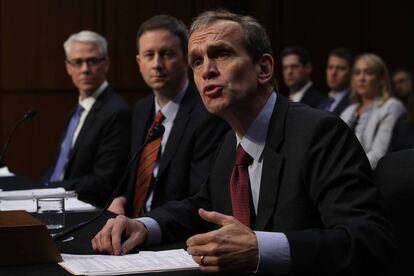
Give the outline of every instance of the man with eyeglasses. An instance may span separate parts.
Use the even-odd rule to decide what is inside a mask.
[[[80,199],[102,206],[105,204],[124,169],[128,161],[130,137],[130,108],[126,101],[116,94],[108,84],[106,77],[110,63],[107,53],[107,43],[105,38],[93,31],[81,31],[70,36],[64,44],[64,48],[66,56],[66,69],[79,93],[78,105],[73,108],[67,121],[59,152],[54,166],[47,175],[45,179],[45,185],[49,187],[63,187],[67,190],[72,190],[76,191]]]

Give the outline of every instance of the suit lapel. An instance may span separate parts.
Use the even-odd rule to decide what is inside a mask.
[[[232,209],[230,189],[230,185],[231,177],[235,160],[236,150],[236,145],[237,141],[235,132],[231,131],[226,137],[221,148],[221,152],[220,156],[224,158],[215,160],[215,167],[217,167],[218,174],[217,172],[218,177],[213,180],[215,181],[214,185],[218,185],[220,192],[216,194],[219,195],[221,200],[219,200],[220,206],[219,210],[225,214],[232,214]]]
[[[88,114],[79,133],[73,148],[70,153],[69,158],[68,166],[70,165],[69,164],[73,159],[78,149],[80,144],[82,144],[82,141],[87,134],[88,134],[96,119],[97,115],[98,112],[105,103],[110,95],[111,91],[111,90],[108,86],[101,94],[96,100]]]
[[[149,129],[154,119],[155,111],[154,101],[154,97],[155,96],[151,95],[146,98],[142,104],[135,108],[133,116],[134,116],[133,121],[132,146],[131,150],[133,154],[143,143],[146,137]]]
[[[165,150],[161,157],[160,162],[160,166],[159,170],[158,175],[162,175],[175,153],[177,149],[181,139],[185,132],[186,127],[191,117],[191,113],[196,103],[197,96],[190,83],[181,102],[178,112],[174,121],[173,126],[169,135]]]
[[[131,144],[131,158],[136,153],[139,148],[144,142],[147,135],[148,130],[152,123],[155,114],[154,95],[152,94],[145,98],[142,104],[134,108],[133,121],[131,137],[132,137]],[[136,181],[136,172],[138,169],[138,163],[140,159],[140,154],[139,152],[133,163],[131,168],[136,168],[131,170],[130,181]]]
[[[275,210],[277,201],[281,177],[281,170],[284,161],[284,157],[278,154],[279,148],[283,142],[287,111],[288,109],[288,102],[286,98],[279,94],[276,103],[269,126],[266,145],[263,154],[263,166],[262,170],[260,191],[259,198],[258,212],[257,212],[255,229],[264,231]]]

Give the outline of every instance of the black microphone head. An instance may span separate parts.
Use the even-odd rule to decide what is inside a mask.
[[[32,118],[37,115],[38,111],[36,109],[32,109],[30,110],[24,114],[23,120],[27,120]]]
[[[148,143],[153,141],[157,139],[162,136],[165,131],[165,127],[161,124],[157,124],[159,125],[154,126],[150,133],[148,134],[146,142]]]

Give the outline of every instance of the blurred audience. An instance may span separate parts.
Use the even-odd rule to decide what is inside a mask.
[[[345,48],[337,48],[330,52],[327,63],[326,74],[326,78],[328,89],[329,87],[328,97],[323,99],[318,107],[324,109],[333,113],[339,116],[342,112],[350,103],[350,84],[351,70],[353,63],[354,58],[350,50]]]
[[[313,86],[311,79],[312,67],[310,55],[306,49],[299,47],[288,47],[283,50],[281,54],[283,76],[284,82],[289,91],[289,99],[293,102],[301,102],[312,107],[318,107],[324,98],[323,94]]]
[[[409,79],[405,81],[395,82],[395,87],[397,87],[396,83],[401,84],[401,91],[409,91],[409,93],[406,97],[406,112],[400,116],[395,125],[393,130],[392,137],[388,151],[388,152],[392,152],[401,150],[405,149],[414,148],[414,92],[411,80],[411,72],[405,71],[402,73],[409,77]],[[407,85],[409,82],[410,86]],[[394,73],[394,77],[396,76]],[[402,80],[402,78],[399,79]]]
[[[357,58],[353,67],[351,84],[352,88],[351,97],[354,103],[349,106],[341,115],[341,118],[354,130],[366,153],[372,168],[375,168],[378,160],[386,154],[391,138],[392,130],[396,121],[405,110],[403,104],[398,100],[390,96],[391,94],[391,88],[388,70],[383,60],[375,54],[368,53],[362,55]]]
[[[400,67],[393,71],[392,80],[393,90],[395,97],[402,101],[404,105],[407,105],[408,100],[409,96],[413,93],[413,89],[412,74],[408,69],[401,67]]]

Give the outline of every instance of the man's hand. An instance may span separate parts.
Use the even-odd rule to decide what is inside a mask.
[[[110,211],[116,214],[123,215],[125,215],[125,208],[127,200],[126,197],[120,196],[121,197],[116,197],[112,202],[108,209]]]
[[[187,240],[187,251],[200,266],[201,272],[243,271],[255,271],[258,261],[258,246],[255,233],[232,216],[227,216],[217,212],[210,212],[200,209],[199,214],[204,220],[221,226],[221,228],[210,232],[193,236]]]
[[[147,230],[142,222],[135,220],[130,219],[122,215],[118,215],[115,219],[111,218],[107,222],[100,232],[98,232],[91,242],[93,250],[97,252],[106,253],[114,255],[126,254],[138,245],[143,243],[146,239],[148,234]],[[121,240],[122,236],[126,238],[125,242],[121,244]]]

